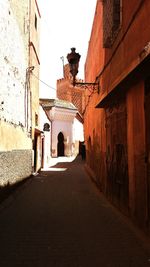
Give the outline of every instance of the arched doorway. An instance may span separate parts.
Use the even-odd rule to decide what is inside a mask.
[[[57,151],[57,156],[59,157],[60,156],[64,156],[64,136],[62,132],[61,131],[58,135]]]

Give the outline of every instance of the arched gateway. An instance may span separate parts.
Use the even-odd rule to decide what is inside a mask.
[[[59,157],[60,156],[64,156],[64,136],[62,132],[61,131],[58,135],[57,151],[57,156]]]

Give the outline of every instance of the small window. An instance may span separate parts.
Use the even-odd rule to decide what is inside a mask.
[[[47,123],[45,123],[43,129],[43,131],[50,131],[50,125]]]
[[[39,114],[35,113],[35,126],[38,126],[38,115]]]
[[[113,33],[119,29],[120,25],[120,19],[121,21],[120,17],[120,13],[121,15],[120,10],[120,0],[115,0],[113,4],[113,24],[112,31]]]
[[[121,18],[121,0],[103,0],[103,46],[106,48],[110,48],[112,45],[117,35],[120,28]]]
[[[35,28],[37,31],[37,17],[35,13]]]

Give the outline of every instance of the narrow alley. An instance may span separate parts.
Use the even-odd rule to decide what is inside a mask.
[[[0,267],[17,267],[15,266],[42,267],[146,267],[150,266],[150,252],[146,244],[132,228],[123,216],[110,205],[96,187],[89,177],[85,170],[85,162],[78,157],[69,162],[69,161],[64,162],[65,157],[61,157],[58,163],[54,162],[54,166],[27,180],[23,185],[18,188],[5,200],[0,204],[0,238],[1,242],[0,255]]]

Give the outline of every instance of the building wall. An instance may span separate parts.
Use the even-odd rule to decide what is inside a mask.
[[[72,156],[73,152],[73,122],[71,121],[54,120],[53,122],[52,120],[52,157],[57,157],[58,155],[57,153],[58,135],[61,131],[62,132],[64,136],[64,155],[67,156]]]
[[[51,123],[48,118],[46,114],[46,113],[42,107],[41,105],[40,108],[40,130],[43,131],[43,136],[42,141],[43,139],[42,146],[43,144],[42,150],[43,164],[42,164],[44,168],[48,167],[50,165],[51,153]],[[49,126],[49,130],[48,127],[46,130],[44,126],[46,124],[50,125]]]
[[[38,1],[36,0],[32,0],[34,1],[30,1],[30,43],[31,41],[34,45],[35,50],[35,54],[36,52],[38,57],[39,57],[39,45],[40,29],[40,19],[41,17],[39,8],[38,3]]]
[[[93,23],[90,40],[89,39],[89,44],[88,49],[87,56],[85,64],[85,80],[88,82],[95,82],[95,78],[98,76],[100,68],[101,69],[102,69],[104,64],[105,58],[103,46],[103,10],[102,1],[97,1],[97,2],[94,19],[93,18]],[[91,69],[89,72],[89,65]]]
[[[34,138],[34,130],[36,126],[38,129],[39,119],[39,69],[40,65],[39,52],[39,48],[40,28],[40,15],[38,5],[36,0],[33,1],[30,1],[30,38],[29,42],[30,48],[29,53],[30,51],[30,55],[29,66],[35,68],[30,73],[30,88],[31,92],[32,112],[32,138]]]
[[[73,129],[73,145],[74,143],[73,153],[74,155],[78,155],[79,153],[79,146],[80,142],[83,142],[84,140],[84,134],[83,123],[79,121],[79,120],[75,118],[74,120]]]
[[[86,92],[86,106],[84,116],[84,126],[86,149],[86,153],[87,155],[86,160],[88,165],[94,172],[95,176],[94,178],[99,185],[105,193],[106,189],[106,162],[105,158],[106,154],[106,144],[105,111],[101,109],[95,109],[96,105],[100,99],[102,93],[102,89],[100,87],[100,94],[95,93],[94,91],[91,95],[89,99],[89,92]],[[88,51],[85,66],[85,78],[86,82],[95,82],[95,79],[98,74],[99,70],[103,67],[104,63],[103,35],[102,28],[103,21],[102,18],[102,14],[103,10],[101,1],[97,1],[97,3],[90,40],[89,43]]]
[[[32,166],[35,172],[37,172],[41,167],[41,153],[42,155],[41,146],[42,148],[41,139],[41,135],[39,129],[39,76],[40,66],[39,49],[40,27],[40,13],[37,0],[33,0],[33,1],[30,0],[30,27],[29,48],[29,66],[34,69],[30,71],[29,72],[29,77],[31,101],[31,106],[32,128],[32,133],[33,153],[32,152],[33,157],[32,160],[33,166]]]
[[[81,114],[83,114],[85,107],[85,100],[84,89],[79,87],[73,87],[72,85],[71,76],[69,73],[69,66],[67,63],[64,67],[64,78],[62,79],[57,80],[57,96],[59,99],[66,100],[72,103],[73,103],[80,113]],[[78,80],[78,82],[82,82],[82,80]]]
[[[113,44],[110,49],[105,49],[105,60],[104,65],[108,65],[102,75],[103,77],[101,83],[101,85],[105,94],[110,91],[134,69],[139,63],[142,59],[142,54],[143,50],[149,42],[149,37],[150,27],[146,24],[149,19],[150,2],[147,0],[146,1],[136,0],[132,1],[129,5],[126,0],[122,0],[122,20],[119,32]],[[110,60],[111,64],[106,64]],[[101,71],[101,69],[98,70]]]
[[[74,104],[74,105],[78,110],[79,114],[80,113],[82,117],[85,111],[85,89],[75,86],[74,88],[72,85],[72,78],[69,70],[69,66],[67,63],[64,67],[64,78],[59,80],[57,80],[57,96],[59,99],[66,100]],[[83,123],[76,119],[74,120],[73,135],[73,140],[74,138],[73,145],[73,151],[74,155],[77,155],[79,152],[79,142],[84,140],[83,134],[84,135],[83,127]],[[82,80],[78,80],[78,82],[83,82]],[[80,119],[83,121],[81,118]]]
[[[127,127],[128,131],[128,156],[129,178],[130,176],[129,183],[129,194],[130,196],[129,201],[130,209],[132,217],[138,218],[139,224],[146,224],[147,214],[147,181],[146,183],[147,177],[146,173],[145,154],[146,141],[145,138],[145,126],[144,103],[144,84],[142,80],[140,82],[131,87],[127,95],[127,109],[128,119],[127,123],[128,123]]]
[[[16,124],[25,126],[25,120],[24,116],[25,112],[25,91],[26,73],[26,69],[28,65],[28,32],[25,31],[25,29],[21,28],[18,23],[24,25],[25,18],[28,19],[28,9],[27,2],[23,4],[22,9],[22,13],[17,10],[16,6],[11,0],[11,5],[8,1],[4,1],[6,2],[1,3],[1,21],[0,25],[1,29],[1,42],[0,46],[1,50],[1,60],[0,62],[1,66],[0,70],[1,74],[1,117],[6,119],[6,121]],[[13,9],[12,7],[13,3],[14,5]]]
[[[28,43],[29,33],[28,29],[29,21],[29,12],[28,1],[24,1],[17,5],[17,1],[13,0],[9,1],[5,0],[0,3],[0,45],[1,56],[0,65],[0,75],[1,77],[0,90],[0,158],[1,174],[0,185],[5,185],[8,183],[14,183],[30,175],[31,173],[31,143],[30,134],[27,128],[27,119],[26,115],[27,111],[26,92],[26,70],[28,66]]]
[[[87,151],[87,163],[94,173],[97,182],[102,190],[114,205],[118,207],[121,211],[131,216],[134,222],[147,231],[150,226],[150,212],[149,205],[150,201],[149,196],[150,192],[149,185],[150,182],[148,168],[149,160],[146,160],[147,143],[146,142],[146,124],[149,125],[145,118],[145,98],[144,94],[145,80],[149,75],[148,71],[150,64],[150,45],[149,40],[150,32],[150,28],[147,23],[150,9],[150,2],[147,0],[144,1],[136,0],[129,2],[122,0],[120,10],[121,19],[119,28],[108,48],[103,46],[103,31],[107,30],[103,26],[104,11],[103,6],[103,1],[97,1],[97,5],[89,45],[85,67],[85,77],[86,81],[99,80],[100,84],[100,95],[93,94],[87,102],[86,111],[84,117],[86,147]],[[127,181],[118,179],[123,170],[126,170],[125,176]],[[118,167],[121,158],[121,162],[122,170]],[[114,1],[104,1],[110,4]],[[124,154],[124,161],[122,151],[126,151]],[[123,103],[124,110],[121,109]],[[123,150],[119,150],[122,146]]]

